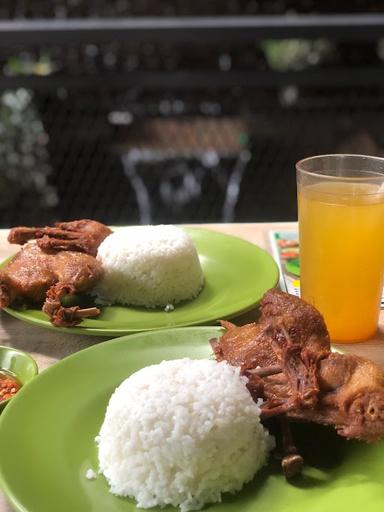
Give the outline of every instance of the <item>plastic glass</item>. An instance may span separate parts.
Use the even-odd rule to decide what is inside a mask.
[[[299,161],[296,166],[297,174],[300,251],[300,281],[302,298],[313,305],[323,314],[332,340],[339,342],[356,342],[371,338],[377,330],[380,302],[383,284],[384,266],[384,159],[370,156],[334,154],[316,156]]]

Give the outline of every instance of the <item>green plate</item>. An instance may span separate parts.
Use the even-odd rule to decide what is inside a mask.
[[[221,318],[226,318],[251,309],[259,303],[264,293],[277,284],[279,271],[272,257],[266,252],[255,245],[239,238],[198,228],[185,228],[193,240],[197,248],[205,277],[205,287],[196,299],[177,305],[173,312],[166,313],[163,309],[149,310],[144,308],[112,306],[102,308],[102,314],[94,319],[86,319],[76,328],[57,328],[52,326],[47,317],[42,311],[34,309],[20,310],[6,308],[7,312],[20,319],[47,328],[80,334],[115,336],[135,332],[200,324],[207,324]]]
[[[133,500],[116,497],[110,494],[104,478],[99,475],[95,481],[87,480],[85,476],[87,469],[97,470],[97,453],[94,439],[101,425],[109,398],[115,387],[131,373],[144,366],[165,360],[185,357],[198,358],[209,357],[211,352],[208,340],[221,332],[219,327],[191,327],[187,328],[142,333],[122,338],[91,347],[65,359],[46,370],[20,391],[7,407],[0,418],[0,486],[18,512],[132,512],[137,510]],[[267,466],[239,493],[224,498],[222,503],[206,507],[211,512],[253,512],[257,511],[280,512],[319,512],[341,510],[352,512],[381,512],[384,501],[384,443],[367,444],[343,440],[330,428],[317,428],[303,423],[295,432],[295,438],[307,463],[302,476],[289,484],[281,474],[277,460],[272,456]],[[155,512],[175,510],[171,507],[164,509],[150,509]]]

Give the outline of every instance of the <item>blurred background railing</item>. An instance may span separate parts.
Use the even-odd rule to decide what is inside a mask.
[[[384,154],[384,3],[375,1],[210,0],[115,0],[54,0],[2,0],[0,10],[0,225],[37,224],[89,216],[113,224],[180,222],[290,220],[296,217],[294,161],[312,154],[339,152]]]

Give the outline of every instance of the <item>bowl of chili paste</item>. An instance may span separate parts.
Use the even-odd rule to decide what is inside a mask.
[[[4,408],[7,403],[15,396],[17,392],[35,376],[37,375],[38,371],[37,365],[34,359],[29,354],[11,347],[0,346],[0,411]]]

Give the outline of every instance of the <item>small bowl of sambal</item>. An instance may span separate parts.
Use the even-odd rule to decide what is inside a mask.
[[[11,347],[4,346],[0,346],[0,413],[6,405],[18,392],[21,388],[37,375],[38,369],[36,362],[29,354]]]

